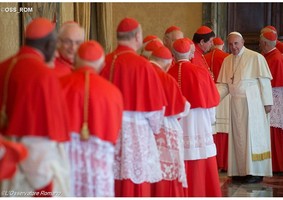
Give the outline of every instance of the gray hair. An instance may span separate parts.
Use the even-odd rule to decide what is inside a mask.
[[[271,47],[275,47],[277,42],[275,39],[275,41],[271,41],[267,39],[262,35],[264,34],[261,34],[260,37],[261,40],[265,42]]]
[[[177,61],[178,60],[185,59],[189,59],[190,52],[191,50],[186,53],[181,53],[177,52],[173,47],[172,52],[173,54]]]
[[[172,61],[172,59],[167,59],[161,58],[151,55],[150,58],[150,60],[158,62],[171,63]]]
[[[75,23],[65,23],[67,24],[63,24],[59,30],[58,33],[58,37],[62,37],[69,28],[78,28],[79,32],[80,30],[84,39],[85,32],[84,30],[79,24]]]
[[[140,30],[140,24],[137,28],[131,31],[127,32],[117,32],[117,39],[118,41],[123,40],[129,40],[135,37],[135,36]]]
[[[90,66],[94,68],[95,68],[99,67],[100,68],[103,64],[105,60],[105,55],[103,54],[99,59],[94,61],[90,61],[80,58],[81,57],[77,54],[76,53],[75,60],[75,66],[78,67],[86,65]]]

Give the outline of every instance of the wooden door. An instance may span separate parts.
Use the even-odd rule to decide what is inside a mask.
[[[279,39],[283,39],[283,32],[282,28],[283,22],[283,3],[228,3],[227,10],[227,25],[228,33],[232,31],[236,31],[240,32],[243,36],[245,40],[245,45],[246,47],[259,52],[259,41],[260,31],[264,26],[271,25],[277,28]]]

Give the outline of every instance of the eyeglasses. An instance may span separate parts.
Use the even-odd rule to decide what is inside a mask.
[[[64,44],[62,45],[70,46],[74,45],[78,46],[84,41],[80,40],[74,41],[69,39],[65,39],[59,38],[59,40]]]

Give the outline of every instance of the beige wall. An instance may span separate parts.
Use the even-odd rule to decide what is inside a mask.
[[[115,32],[118,24],[124,17],[132,17],[136,19],[141,23],[143,30],[143,36],[151,34],[157,35],[158,37],[162,38],[165,31],[169,26],[174,25],[179,26],[183,31],[186,37],[192,38],[193,34],[198,27],[201,26],[202,20],[202,3],[113,3],[113,31],[114,29],[113,40],[115,44],[116,38]]]
[[[8,9],[9,8],[13,10],[13,8],[17,8],[18,7],[18,3],[0,3],[0,8],[2,8],[0,12],[0,20],[1,34],[0,43],[1,41],[0,50],[0,61],[1,61],[9,57],[17,52],[19,48],[20,42],[20,35],[21,29],[20,31],[19,15],[23,13],[17,13],[12,11],[8,12],[6,12],[2,9],[4,8]],[[74,14],[73,3],[62,3],[61,9],[60,12],[61,16],[61,20],[60,22],[62,23],[66,21],[74,20]],[[35,7],[31,6],[34,10],[35,13]],[[39,3],[34,3],[37,4]]]
[[[74,21],[74,7],[73,3],[61,3],[60,18],[60,24],[61,22],[60,26],[65,22],[70,21]]]
[[[1,11],[0,14],[0,19],[1,35],[0,42],[1,40],[0,49],[0,61],[9,57],[15,53],[16,53],[19,48],[20,41],[19,40],[19,33],[20,29],[19,24],[19,14],[15,12],[9,12]],[[17,3],[0,3],[0,8],[13,8],[17,7]]]
[[[201,25],[202,19],[202,3],[112,3],[113,30],[112,35],[114,49],[116,45],[116,28],[119,22],[125,17],[132,17],[137,19],[141,24],[143,28],[143,33],[144,37],[150,34],[155,34],[162,39],[165,29],[172,25],[176,25],[181,28],[186,36],[191,38],[196,29]],[[20,43],[19,38],[20,31],[19,22],[19,13],[10,13],[0,12],[0,26],[2,31],[0,41],[1,41],[0,50],[0,61],[8,57],[17,52]],[[61,23],[74,19],[73,11],[74,11],[73,3],[64,3],[62,2],[60,11]],[[0,7],[17,7],[17,3],[0,3]]]

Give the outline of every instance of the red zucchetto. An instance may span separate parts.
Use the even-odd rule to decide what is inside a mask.
[[[198,34],[205,35],[203,34],[208,34],[212,32],[213,32],[209,27],[205,26],[202,26],[198,28],[196,32]]]
[[[275,33],[276,35],[277,33],[277,31],[275,27],[270,25],[266,26],[265,27],[261,29],[261,34],[265,32],[270,32],[271,31]]]
[[[153,51],[158,48],[164,45],[159,41],[157,40],[152,40],[154,41],[151,41],[147,44],[146,45],[144,49],[147,51]]]
[[[156,49],[152,52],[152,56],[163,59],[172,59],[172,55],[170,51],[167,47],[163,46],[160,47]]]
[[[277,32],[276,28],[273,26],[269,25],[264,28],[266,28],[271,30]]]
[[[80,58],[84,60],[91,61],[96,61],[101,58],[104,54],[104,51],[101,45],[97,42],[93,40],[85,42],[83,44],[82,43],[78,49],[77,53]]]
[[[272,31],[268,32],[264,32],[262,35],[264,38],[270,41],[276,41],[277,40],[277,36],[276,33],[275,33]]]
[[[190,38],[184,37],[186,38],[182,38],[188,41],[191,45],[194,44],[192,40]]]
[[[181,29],[177,26],[173,26],[175,25],[171,26],[170,27],[166,29],[165,34],[172,33],[170,32],[176,31],[180,31]]]
[[[146,36],[143,40],[143,44],[144,43],[157,39],[158,37],[154,35],[150,35]]]
[[[217,37],[213,39],[213,44],[216,45],[223,45],[224,44],[223,40],[219,37]]]
[[[191,43],[189,39],[187,38],[180,38],[182,39],[177,39],[173,44],[173,48],[176,52],[181,53],[188,53],[190,51],[191,47]]]
[[[56,25],[49,20],[45,18],[37,18],[33,20],[27,25],[25,34],[25,38],[29,39],[33,39],[34,40],[43,38],[50,34],[54,30],[55,26]]]
[[[124,18],[119,24],[117,28],[117,32],[128,32],[132,31],[137,28],[138,28],[139,24],[138,21],[132,18]]]

